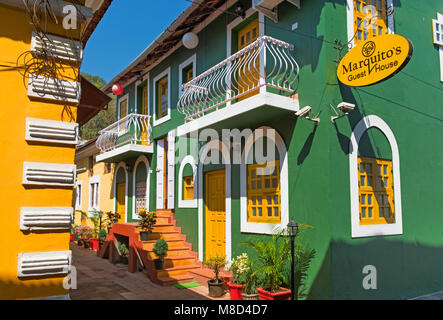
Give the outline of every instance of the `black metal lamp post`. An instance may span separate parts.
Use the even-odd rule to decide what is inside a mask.
[[[294,300],[295,294],[294,290],[295,290],[294,278],[294,274],[295,270],[294,271],[295,264],[294,257],[295,253],[294,242],[296,236],[298,232],[298,224],[293,220],[291,220],[287,225],[290,238],[291,242],[291,300]]]

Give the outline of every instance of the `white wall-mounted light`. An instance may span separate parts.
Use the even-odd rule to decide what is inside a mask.
[[[309,117],[309,115],[312,109],[310,106],[305,106],[305,107],[296,112],[295,115],[300,118],[304,118],[307,120],[315,122],[316,125],[318,125],[320,121],[321,120],[317,117],[313,118]]]
[[[331,120],[333,123],[338,119],[348,115],[348,114],[354,110],[355,106],[355,104],[345,102],[341,102],[337,107],[342,113],[341,115],[333,116],[332,115]]]
[[[197,47],[199,43],[199,39],[197,35],[196,34],[192,32],[187,32],[189,33],[184,34],[182,40],[184,46],[188,49],[193,49]]]

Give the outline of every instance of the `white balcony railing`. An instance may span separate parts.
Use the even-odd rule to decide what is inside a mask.
[[[150,123],[150,115],[130,114],[121,119],[99,132],[99,136],[96,142],[97,148],[103,153],[114,149],[123,145],[131,144],[150,145],[152,140],[150,140],[152,129]]]
[[[289,94],[295,92],[295,86],[299,71],[299,66],[292,55],[294,46],[283,41],[278,40],[268,36],[262,36],[254,42],[187,83],[183,85],[183,94],[179,100],[177,109],[184,114],[187,121],[203,116],[209,112],[231,104],[233,100],[245,98],[269,88],[274,88],[278,92],[285,92]]]

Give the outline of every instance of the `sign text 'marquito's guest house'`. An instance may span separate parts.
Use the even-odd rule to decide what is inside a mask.
[[[102,89],[109,94],[115,84],[124,88],[117,100],[117,122],[101,131],[96,143],[101,152],[95,160],[115,164],[113,183],[114,208],[127,223],[136,222],[140,208],[158,211],[164,236],[180,258],[172,259],[166,270],[155,275],[158,282],[178,281],[190,276],[197,263],[218,252],[228,260],[248,250],[240,245],[248,238],[268,237],[278,227],[285,227],[290,220],[313,226],[305,235],[305,244],[317,251],[308,276],[309,298],[334,299],[410,298],[441,289],[443,285],[442,269],[443,225],[441,186],[443,179],[443,110],[443,5],[442,1],[386,0],[285,1],[271,0],[212,0],[194,2],[124,70]],[[377,270],[377,285],[367,288],[363,281],[368,266]]]
[[[68,299],[68,289],[62,282],[71,269],[72,255],[69,249],[69,240],[74,211],[72,203],[73,188],[76,180],[76,167],[74,163],[75,148],[79,139],[79,126],[84,124],[106,106],[110,98],[81,76],[79,70],[82,60],[84,47],[109,6],[112,0],[92,0],[70,1],[54,0],[42,1],[0,0],[0,95],[2,99],[0,106],[1,149],[0,172],[3,182],[0,188],[1,198],[3,204],[1,213],[3,230],[0,234],[0,299],[31,299],[35,298]]]

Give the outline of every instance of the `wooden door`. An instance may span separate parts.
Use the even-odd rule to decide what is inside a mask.
[[[118,223],[125,223],[125,204],[126,188],[126,184],[124,183],[121,183],[117,184],[117,211],[120,215],[120,220],[119,218]]]
[[[260,67],[259,62],[260,58],[259,54],[255,59],[255,62],[249,62],[251,58],[255,55],[259,48],[256,49],[247,54],[243,57],[245,65],[239,70],[238,75],[238,79],[239,93],[244,92],[254,87],[258,86],[259,82],[259,72]],[[238,31],[238,51],[239,51],[255,41],[259,35],[259,24],[258,19],[255,19]],[[260,89],[256,89],[247,94],[242,96],[237,100],[241,101],[258,93]]]
[[[205,218],[206,236],[205,245],[206,243],[205,258],[207,259],[217,254],[224,257],[226,250],[226,222],[225,199],[225,170],[218,170],[205,173]]]

